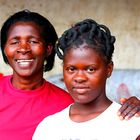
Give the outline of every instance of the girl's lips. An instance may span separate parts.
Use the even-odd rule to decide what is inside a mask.
[[[84,85],[76,85],[78,86],[74,85],[73,88],[76,89],[85,89],[90,88],[88,86]]]
[[[84,93],[88,91],[89,89],[89,87],[73,87],[73,90],[79,93]]]

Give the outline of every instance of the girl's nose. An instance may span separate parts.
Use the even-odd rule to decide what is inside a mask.
[[[80,83],[87,81],[88,78],[87,77],[83,71],[81,71],[77,72],[77,73],[74,77],[74,81]]]

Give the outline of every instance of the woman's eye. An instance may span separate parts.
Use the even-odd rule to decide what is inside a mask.
[[[32,44],[36,44],[40,42],[34,40],[30,40],[29,43]]]
[[[70,67],[66,69],[70,72],[76,71],[75,70],[75,68],[74,67]]]
[[[10,42],[10,46],[11,45],[19,44],[19,41],[14,41]]]

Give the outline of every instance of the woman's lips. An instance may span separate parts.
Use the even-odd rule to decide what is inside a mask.
[[[21,67],[23,68],[27,68],[30,67],[34,60],[35,59],[18,59],[17,61],[16,59],[17,64]]]

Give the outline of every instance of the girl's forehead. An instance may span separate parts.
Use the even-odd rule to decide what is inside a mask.
[[[68,55],[66,54],[71,52],[67,52],[69,51],[77,53],[75,52],[80,53],[86,54],[84,53],[92,55],[93,53],[99,55],[100,55],[100,57],[106,58],[106,54],[104,52],[104,46],[100,46],[92,44],[89,44],[85,42],[83,44],[77,45],[73,45],[68,47],[67,51],[64,52],[64,55]]]
[[[94,48],[87,46],[83,47],[77,47],[75,48],[73,47],[66,52],[65,53],[64,58],[64,62],[67,63],[75,62],[88,63],[88,62],[91,63],[100,62],[105,63],[106,61],[105,57],[102,55],[104,54],[102,54],[94,49]]]
[[[83,53],[87,50],[90,52],[96,52],[97,53],[94,48],[89,45],[84,43],[85,44],[78,45],[74,45],[68,48],[68,51],[65,52],[66,54],[72,52],[76,52]],[[88,53],[87,51],[86,53]]]
[[[64,58],[67,59],[77,59],[75,60],[79,59],[83,59],[92,58],[92,56],[100,56],[98,52],[97,52],[92,48],[88,47],[84,47],[80,48],[82,47],[79,47],[75,48],[71,48],[66,52],[65,53]]]
[[[91,49],[84,49],[78,48],[76,49],[71,49],[64,58],[64,66],[72,66],[76,67],[83,68],[91,66],[95,65],[94,66],[104,65],[104,61],[100,55],[95,51]]]

